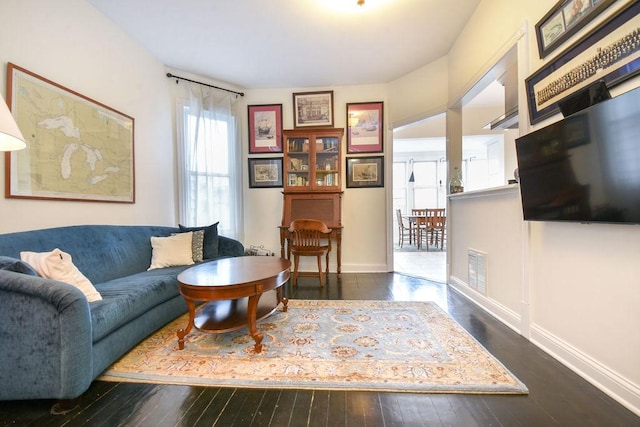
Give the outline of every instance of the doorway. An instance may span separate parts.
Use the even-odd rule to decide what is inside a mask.
[[[393,271],[446,284],[446,239],[442,247],[423,243],[419,246],[413,237],[410,242],[406,237],[400,243],[400,230],[396,210],[400,210],[402,215],[410,215],[413,209],[446,208],[446,184],[447,180],[446,145],[445,137],[446,129],[445,114],[444,113],[393,130],[393,196],[394,228],[393,249]],[[406,217],[403,222],[415,232],[415,225]]]
[[[447,175],[448,167],[446,147],[446,118],[444,113],[394,130],[393,135],[393,193],[394,241],[393,245],[394,271],[443,283],[447,283],[447,243],[445,237],[442,249],[432,245],[419,247],[415,241],[409,242],[406,237],[402,245],[400,238],[400,229],[396,212],[397,208],[406,216],[414,209],[437,208],[447,208],[448,179]],[[479,190],[504,185],[507,177],[505,171],[511,164],[507,159],[513,156],[506,156],[505,137],[508,141],[518,121],[508,123],[508,127],[494,127],[494,118],[504,113],[507,107],[505,91],[505,73],[476,84],[462,107],[463,126],[461,175],[465,191]]]

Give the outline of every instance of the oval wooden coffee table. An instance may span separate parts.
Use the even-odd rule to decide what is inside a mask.
[[[250,335],[255,340],[255,353],[261,353],[263,334],[257,331],[257,322],[273,313],[282,301],[283,311],[287,311],[288,300],[282,296],[282,286],[290,277],[290,260],[267,256],[244,256],[211,261],[189,268],[178,275],[179,291],[187,302],[189,314],[189,322],[186,328],[177,330],[179,349],[184,349],[184,338],[194,326],[199,331],[211,333],[221,333],[236,330],[248,325]],[[201,306],[196,311],[196,302],[206,302]],[[270,297],[260,298],[269,290]]]

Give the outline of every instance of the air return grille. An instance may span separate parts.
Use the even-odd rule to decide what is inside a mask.
[[[487,285],[487,254],[473,249],[468,249],[468,277],[469,275],[468,283],[470,287],[484,295],[486,295]]]

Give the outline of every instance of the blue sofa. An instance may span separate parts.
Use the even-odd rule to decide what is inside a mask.
[[[148,271],[152,256],[151,236],[165,237],[181,231],[180,228],[156,226],[81,225],[13,233],[0,236],[0,400],[49,399],[72,401],[88,389],[92,381],[114,362],[146,337],[186,311],[186,304],[178,290],[177,275],[189,266],[160,268]],[[102,297],[100,301],[90,302],[76,286],[40,277],[27,264],[20,261],[20,251],[45,252],[58,248],[72,256],[74,265],[91,281]],[[214,238],[205,237],[204,255],[215,258],[242,256],[245,248],[239,241],[217,235],[217,227]]]

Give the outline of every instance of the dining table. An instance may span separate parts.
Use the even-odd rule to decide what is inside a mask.
[[[409,224],[410,236],[414,236],[417,248],[421,250],[422,242],[422,233],[440,225],[436,223],[438,217],[435,213],[442,210],[440,209],[414,209],[411,214],[402,215],[403,218],[407,220]],[[444,217],[439,221],[443,222],[442,226],[444,226]],[[429,248],[428,243],[425,247]],[[416,213],[417,210],[420,213]]]

